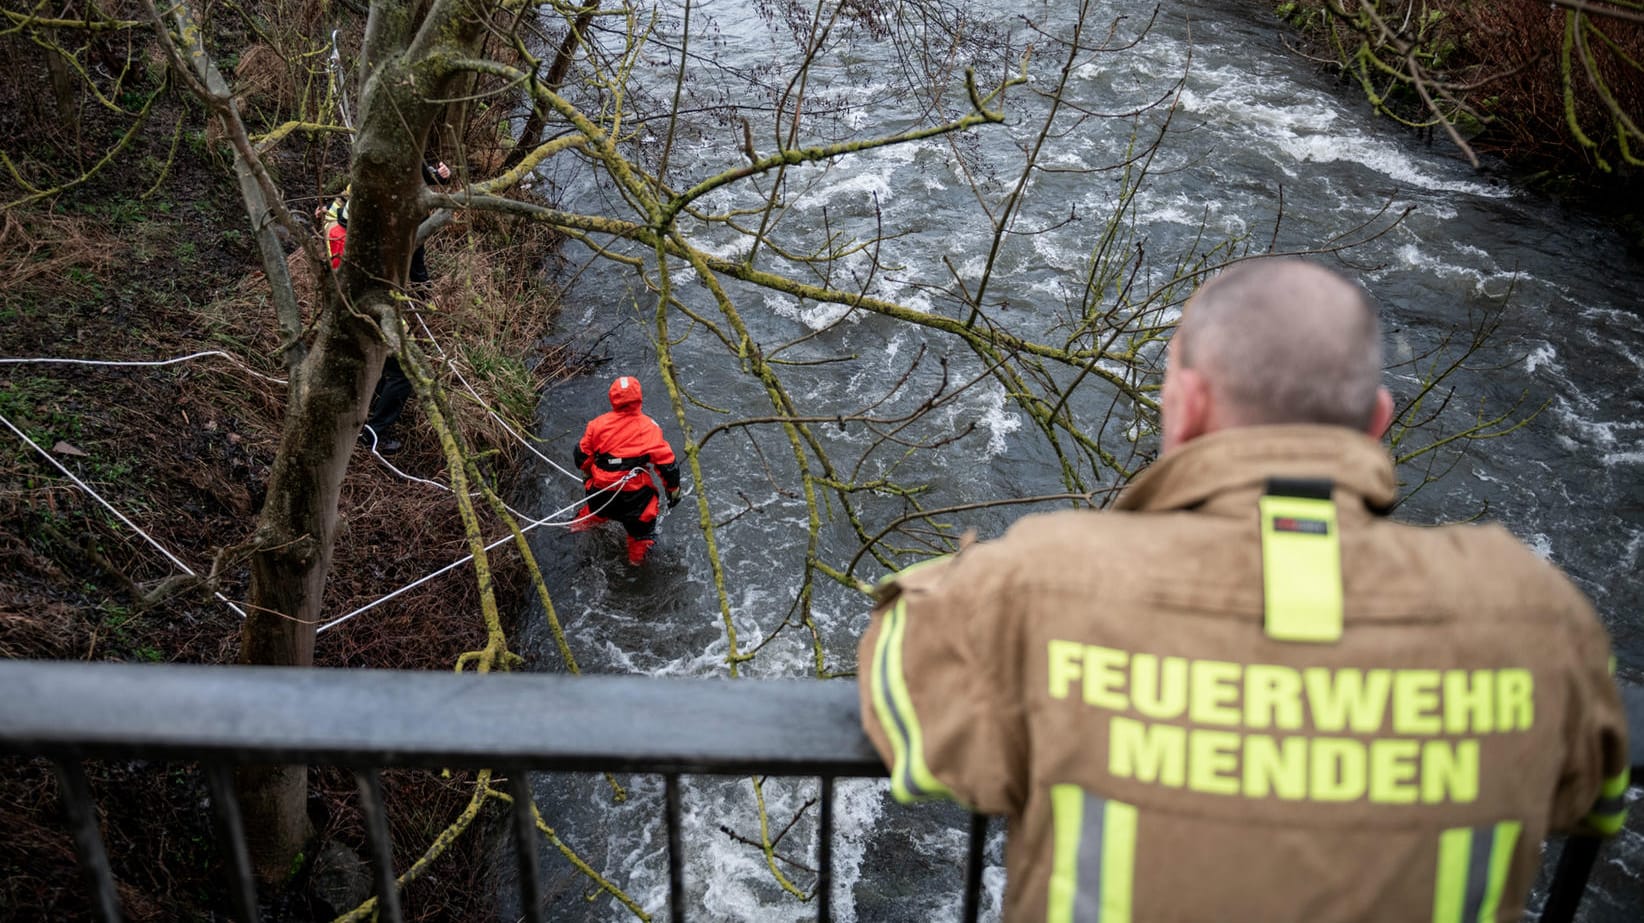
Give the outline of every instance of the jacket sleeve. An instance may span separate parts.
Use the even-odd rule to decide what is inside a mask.
[[[651,423],[654,429],[654,444],[648,453],[653,464],[662,478],[665,488],[670,492],[679,488],[681,482],[679,469],[674,451],[659,427],[653,419]]]
[[[1009,577],[972,550],[916,565],[881,583],[868,630],[858,645],[858,682],[864,728],[890,771],[892,794],[903,803],[948,797],[975,811],[1006,814],[1022,804],[1027,748],[1008,663],[1015,645],[1006,639],[1016,632],[1008,608],[996,604],[1006,595],[997,588]]]
[[[593,424],[590,423],[573,451],[573,460],[576,468],[588,475],[592,475],[592,462],[595,449],[593,445]]]
[[[1625,713],[1613,674],[1614,663],[1607,634],[1597,616],[1583,598],[1576,615],[1571,648],[1572,689],[1566,733],[1566,760],[1555,795],[1552,823],[1554,831],[1611,836],[1620,830],[1626,819],[1624,796],[1629,784],[1629,756]]]
[[[657,468],[663,480],[665,489],[670,492],[678,489],[681,483],[679,467],[675,462],[666,464],[659,464]]]

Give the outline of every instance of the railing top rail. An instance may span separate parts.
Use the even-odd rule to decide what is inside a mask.
[[[856,684],[844,681],[748,680],[603,675],[489,674],[224,666],[0,661],[0,752],[68,757],[212,759],[236,762],[313,762],[344,766],[496,767],[521,766],[552,769],[788,775],[880,776],[885,769],[859,727]]]
[[[0,661],[0,753],[77,757],[215,759],[236,762],[315,762],[354,767],[417,766],[432,768],[528,766],[551,769],[787,775],[882,776],[886,770],[860,729],[855,683],[796,679],[744,680],[623,675],[498,674],[28,661]],[[1623,684],[1635,778],[1644,779],[1644,686]]]

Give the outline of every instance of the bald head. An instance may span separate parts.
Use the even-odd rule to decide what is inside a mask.
[[[1167,450],[1170,445],[1171,414],[1204,411],[1205,421],[1176,420],[1194,430],[1186,438],[1211,430],[1247,425],[1301,423],[1339,425],[1380,435],[1383,401],[1379,320],[1374,306],[1359,286],[1320,266],[1293,258],[1272,258],[1243,262],[1226,270],[1201,287],[1189,301],[1171,346],[1170,376],[1205,390],[1205,408],[1166,405]]]

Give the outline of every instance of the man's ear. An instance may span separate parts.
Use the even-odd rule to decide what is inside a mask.
[[[1175,367],[1168,371],[1162,396],[1162,452],[1168,452],[1208,432],[1211,406],[1211,398],[1208,379],[1194,369]]]
[[[1373,438],[1379,440],[1384,436],[1390,427],[1394,416],[1394,402],[1389,390],[1384,386],[1378,388],[1370,422],[1366,432]]]

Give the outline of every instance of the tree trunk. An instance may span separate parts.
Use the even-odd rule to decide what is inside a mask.
[[[582,35],[586,33],[600,4],[600,0],[589,0],[579,13],[574,23],[562,38],[544,81],[546,88],[558,92],[567,74]],[[499,172],[505,172],[520,164],[541,142],[541,134],[546,125],[547,109],[533,98],[531,112],[522,128],[517,142],[504,161]]]
[[[365,323],[344,313],[349,331],[328,323],[305,360],[301,386],[294,388],[257,532],[257,551],[253,556],[249,614],[242,627],[241,664],[311,666],[334,542],[340,486],[386,351]],[[306,766],[247,766],[235,776],[247,830],[248,848],[259,879],[277,884],[290,878],[312,833],[306,810]]]
[[[459,2],[434,0],[426,21],[415,25],[404,2],[377,0],[368,22],[357,126],[352,153],[350,219],[340,270],[320,273],[323,304],[313,342],[293,380],[278,453],[270,477],[251,562],[250,613],[242,629],[241,663],[280,666],[311,666],[333,549],[341,484],[390,345],[402,328],[394,293],[404,288],[419,226],[425,215],[421,167],[428,136],[443,105],[426,101],[450,96],[454,79],[428,62],[446,51],[468,51],[477,45],[484,19]],[[252,859],[263,880],[280,883],[290,876],[311,833],[306,815],[306,768],[298,765],[249,768],[238,777]]]
[[[394,295],[404,287],[420,224],[426,216],[421,165],[429,133],[444,104],[428,101],[449,98],[462,74],[445,70],[442,59],[473,54],[493,11],[469,0],[373,0],[360,57],[360,104],[350,170],[352,194],[346,246],[339,271],[331,271],[320,242],[310,236],[303,243],[319,276],[322,303],[309,350],[300,350],[301,323],[268,218],[275,216],[293,233],[298,229],[248,137],[229,89],[211,61],[192,10],[185,3],[169,7],[176,32],[164,31],[167,48],[186,84],[214,109],[234,145],[241,189],[275,296],[291,373],[286,414],[250,561],[249,614],[242,627],[241,664],[311,667],[333,550],[341,484],[384,360],[403,328]],[[306,767],[298,765],[248,766],[235,776],[254,870],[265,882],[283,884],[295,872],[312,831],[306,815]],[[147,3],[149,15],[162,30],[166,28],[157,5]]]

